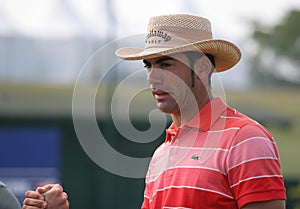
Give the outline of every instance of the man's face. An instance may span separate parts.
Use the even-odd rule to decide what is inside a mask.
[[[168,56],[163,56],[156,58],[144,60],[145,67],[148,71],[148,81],[151,87],[153,96],[156,100],[158,108],[163,112],[171,114],[175,114],[180,112],[180,109],[187,105],[193,95],[191,92],[192,89],[191,86],[192,81],[191,76],[191,70],[188,64],[188,58],[183,54],[179,53]]]

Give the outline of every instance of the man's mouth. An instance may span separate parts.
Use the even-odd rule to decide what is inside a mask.
[[[170,94],[167,92],[163,90],[159,89],[154,89],[153,88],[152,93],[156,99],[157,100],[164,100],[170,97]]]

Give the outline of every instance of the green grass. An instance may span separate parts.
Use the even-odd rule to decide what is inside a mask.
[[[300,158],[300,88],[286,88],[277,89],[260,89],[244,91],[230,91],[225,89],[225,99],[228,104],[240,107],[258,107],[287,117],[292,121],[292,125],[288,130],[276,125],[267,127],[273,135],[276,140],[281,158],[282,169],[285,176],[289,178],[296,178],[300,180],[300,168],[299,164]],[[7,110],[16,111],[14,108],[21,108],[23,103],[22,99],[28,102],[29,98],[32,100],[31,110],[25,110],[33,113],[42,106],[35,107],[39,104],[37,101],[48,99],[50,101],[54,100],[56,104],[58,101],[65,100],[67,110],[71,108],[71,102],[73,90],[73,86],[69,86],[25,85],[6,84],[2,83],[0,86],[0,93],[1,99],[7,99],[8,101],[3,101],[4,105],[15,97],[19,99],[20,106],[11,105],[7,105]],[[146,94],[140,94],[136,99],[136,103],[141,105],[135,105],[135,112],[139,112],[138,107],[143,111],[145,106],[142,104],[154,102],[153,101],[152,97],[145,93]],[[83,95],[90,91],[91,86],[86,86],[83,92]],[[103,100],[103,95],[99,94],[97,96],[99,102]],[[139,88],[134,86],[131,88]],[[45,109],[50,108],[46,106]]]

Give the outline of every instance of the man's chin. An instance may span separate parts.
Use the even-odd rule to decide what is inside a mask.
[[[162,112],[169,114],[173,114],[177,112],[178,112],[178,106],[176,105],[171,105],[167,104],[164,102],[157,102],[157,108]]]

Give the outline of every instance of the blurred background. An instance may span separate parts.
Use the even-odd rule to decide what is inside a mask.
[[[287,209],[300,209],[300,110],[300,4],[299,0],[252,1],[229,0],[225,1],[179,0],[153,0],[148,2],[136,0],[92,0],[82,1],[60,0],[29,0],[25,1],[11,0],[0,0],[0,181],[6,183],[22,203],[24,196],[24,191],[46,183],[60,182],[68,193],[72,209],[82,209],[139,208],[143,199],[144,178],[126,178],[112,174],[101,168],[90,159],[81,147],[75,132],[72,119],[72,96],[76,80],[87,62],[94,53],[109,42],[145,32],[149,17],[162,14],[185,13],[203,16],[211,20],[214,37],[229,40],[235,43],[241,48],[243,55],[241,62],[231,70],[214,76],[217,85],[221,84],[223,98],[232,106],[257,120],[268,128],[275,138],[278,146],[288,195]],[[99,85],[99,80],[104,80],[96,97],[95,111],[100,128],[111,146],[120,152],[136,157],[150,157],[157,146],[164,140],[164,133],[156,140],[150,143],[142,144],[130,142],[117,131],[109,113],[110,100],[117,86],[129,74],[144,67],[141,63],[121,64],[106,75],[100,60],[88,71],[82,93],[83,106],[85,95],[93,88]],[[148,113],[156,107],[149,92],[145,91],[134,98],[131,109],[131,122],[141,131],[149,129]],[[146,82],[143,76],[136,83],[132,83],[132,88],[138,88],[141,82]]]

